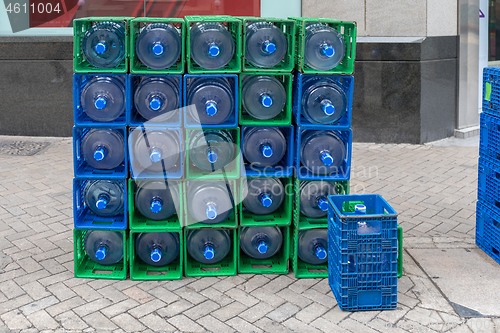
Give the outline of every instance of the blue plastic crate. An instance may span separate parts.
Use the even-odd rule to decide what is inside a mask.
[[[244,163],[242,164],[241,175],[249,177],[279,177],[284,178],[293,176],[293,152],[294,154],[293,126],[273,126],[281,129],[286,139],[287,145],[287,150],[283,158],[279,163],[272,167],[261,168],[250,165],[243,156]],[[258,126],[241,126],[241,150],[243,153],[244,135],[248,130],[254,127],[260,127]],[[269,126],[260,126],[264,128]]]
[[[114,230],[127,230],[127,214],[128,212],[126,180],[108,179],[119,182],[123,185],[124,197],[124,202],[123,213],[112,217],[104,217],[98,216],[91,212],[85,203],[84,198],[84,189],[87,183],[93,180],[75,178],[73,182],[73,201],[74,223],[75,229],[91,229]]]
[[[102,127],[96,127],[84,128],[75,126],[73,129],[73,156],[74,174],[76,178],[99,179],[125,179],[128,175],[128,162],[127,135],[125,127],[111,128],[114,130],[118,130],[123,134],[124,142],[124,147],[125,157],[122,163],[114,169],[109,170],[97,169],[89,165],[85,160],[82,153],[81,146],[82,141],[85,136],[91,129],[96,128],[102,129]]]
[[[354,77],[352,76],[317,75],[305,75],[297,72],[294,79],[293,90],[294,94],[293,99],[293,110],[295,122],[297,126],[316,126],[317,124],[312,123],[304,117],[302,108],[303,82],[307,79],[313,78],[319,80],[317,81],[324,79],[339,84],[343,89],[347,97],[347,110],[344,116],[334,123],[327,125],[334,129],[350,129],[351,125],[353,95]]]
[[[500,118],[486,114],[487,113],[483,112],[480,117],[480,145],[479,149],[481,157],[487,158],[500,164]]]
[[[493,162],[491,160],[480,157],[478,165],[478,199],[484,203],[487,207],[495,212],[495,213],[500,214],[500,165]]]
[[[476,244],[491,257],[500,264],[500,215],[489,209],[483,203],[479,202],[477,203],[476,218]]]
[[[178,128],[167,128],[145,127],[138,127],[134,128],[130,128],[128,139],[130,170],[131,177],[134,179],[181,179],[184,175],[184,158],[185,154],[183,149],[184,143],[182,131]],[[160,172],[153,171],[146,169],[139,164],[134,155],[134,151],[133,147],[137,139],[138,139],[145,134],[147,138],[147,133],[152,131],[171,131],[178,137],[180,145],[179,147],[180,157],[177,163],[172,168],[165,170],[165,169]]]
[[[185,74],[184,77],[183,93],[184,107],[184,124],[186,128],[222,128],[220,127],[229,128],[233,128],[238,127],[238,115],[239,111],[238,106],[238,75],[232,74],[195,75],[193,74]],[[234,114],[229,117],[224,123],[218,124],[201,124],[195,119],[191,116],[188,108],[191,107],[187,103],[187,96],[188,86],[192,78],[197,78],[200,77],[222,77],[227,78],[230,84],[234,98]]]
[[[73,74],[73,92],[74,124],[77,126],[100,127],[121,126],[127,126],[128,116],[130,108],[127,85],[128,85],[128,75],[122,74]],[[87,82],[96,77],[117,77],[123,82],[125,89],[125,106],[122,113],[118,118],[111,122],[99,122],[89,117],[83,110],[81,103],[81,92]]]
[[[350,180],[352,147],[352,129],[340,130],[334,130],[334,131],[344,142],[346,150],[346,156],[339,168],[337,173],[333,173],[325,176],[315,175],[304,166],[302,164],[300,160],[300,154],[302,138],[305,131],[333,130],[330,126],[311,125],[306,127],[297,127],[296,133],[296,137],[295,168],[295,174],[298,179],[303,180],[315,180],[338,181],[345,181]]]
[[[397,305],[397,267],[398,249],[397,226],[397,214],[381,196],[375,195],[337,195],[329,196],[328,221],[328,258],[329,284],[342,310],[352,311],[394,309]],[[363,202],[367,209],[366,214],[357,214],[353,212],[352,205]]]
[[[180,127],[182,123],[182,113],[181,111],[183,106],[182,91],[182,75],[157,75],[129,75],[128,85],[127,86],[130,109],[128,121],[128,124],[133,127],[143,126],[152,127]],[[169,111],[177,113],[164,122],[156,122],[153,120],[148,120],[141,116],[137,111],[134,100],[135,96],[135,91],[142,77],[167,77],[174,78],[177,84],[179,91],[178,99],[179,101],[179,107],[176,111]]]
[[[500,117],[500,68],[492,67],[484,68],[483,73],[483,93],[482,108],[484,110],[482,111],[494,116]]]

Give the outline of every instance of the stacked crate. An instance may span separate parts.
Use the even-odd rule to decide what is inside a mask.
[[[478,179],[478,196],[476,222],[476,244],[495,260],[500,264],[500,68],[485,68],[483,74],[483,112],[480,118],[480,151]]]

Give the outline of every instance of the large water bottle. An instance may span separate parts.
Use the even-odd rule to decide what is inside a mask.
[[[229,164],[234,159],[236,147],[232,136],[230,132],[226,130],[205,130],[197,132],[189,141],[189,156],[191,163],[203,171],[212,172],[223,168]]]
[[[347,111],[348,100],[346,94],[340,85],[333,80],[325,76],[312,76],[307,78],[303,82],[303,93],[301,103],[302,113],[307,120],[314,124],[322,124],[327,125],[335,123],[343,117]]]
[[[120,64],[125,59],[125,24],[122,22],[101,22],[93,25],[86,31],[82,39],[81,49],[86,60],[93,66],[99,68],[113,68]]]
[[[265,120],[274,118],[284,109],[287,97],[285,89],[280,81],[273,76],[261,75],[247,75],[243,77],[242,86],[242,103],[243,107],[253,118]]]
[[[115,168],[124,162],[125,156],[124,138],[122,132],[116,129],[91,129],[84,136],[81,143],[81,153],[86,162],[92,167],[98,169],[107,170]]]
[[[332,182],[318,181],[311,181],[307,182],[302,182],[300,186],[300,213],[311,218],[319,218],[327,215],[328,205],[327,196],[338,194],[336,185]]]
[[[117,263],[123,259],[123,237],[122,232],[96,230],[88,230],[85,235],[84,240],[84,248],[86,253],[91,260],[102,265],[112,265]]]
[[[302,133],[300,155],[300,160],[303,166],[313,174],[318,175],[327,176],[332,174],[341,172],[340,168],[346,156],[346,148],[344,143],[340,137],[332,130],[307,130]]]
[[[177,207],[179,207],[179,190],[177,184],[173,182],[169,182],[162,180],[150,180],[138,182],[135,198],[135,206],[140,213],[145,217],[152,220],[165,220],[177,213]]]
[[[235,98],[232,92],[231,86],[228,80],[223,77],[199,77],[193,79],[188,83],[187,100],[188,110],[191,116],[197,123],[211,125],[224,123],[235,111]]]
[[[215,181],[210,182],[189,182],[187,190],[187,200],[188,210],[193,219],[200,223],[211,224],[220,223],[228,218],[232,212],[233,208],[232,191],[225,182]]]
[[[280,228],[275,226],[273,227],[242,227],[240,231],[240,246],[244,253],[250,257],[256,259],[265,259],[270,258],[276,254],[281,248],[283,241],[283,236]]]
[[[187,230],[186,247],[188,254],[195,260],[201,263],[208,264],[214,264],[222,260],[228,255],[231,248],[231,240],[229,230],[213,229],[198,229],[196,230]]]
[[[86,82],[81,92],[80,101],[83,111],[92,119],[99,122],[110,122],[116,119],[125,112],[125,84],[123,78],[114,76],[96,76]]]
[[[180,156],[180,140],[177,131],[159,131],[151,130],[149,131],[143,131],[134,142],[132,154],[134,158],[144,170],[155,172],[162,172],[170,169],[178,163]],[[140,173],[141,170],[136,170],[136,173]]]
[[[145,26],[137,38],[135,48],[137,56],[142,63],[148,67],[157,70],[166,69],[173,65],[180,57],[182,48],[182,42],[180,33],[174,26],[168,23],[152,23]]]
[[[245,58],[253,65],[260,68],[268,68],[276,65],[283,60],[287,50],[287,40],[283,32],[273,24],[269,22],[252,22],[247,23],[245,36],[246,40]]]
[[[243,140],[243,154],[246,160],[253,166],[261,168],[266,167],[271,167],[279,163],[285,155],[287,148],[287,144],[285,136],[279,128],[269,127],[253,127],[245,132]]]
[[[235,42],[231,34],[223,24],[216,22],[200,22],[193,25],[190,29],[190,54],[193,61],[203,68],[208,69],[218,69],[223,67],[228,64],[233,57],[235,50]]]
[[[163,232],[157,232],[155,233],[140,233],[137,237],[135,243],[135,249],[136,253],[141,260],[147,264],[153,266],[163,266],[167,265],[176,259],[179,254],[179,233]]]
[[[142,78],[134,93],[134,104],[138,113],[147,120],[158,122],[166,121],[171,118],[176,114],[175,110],[179,109],[179,90],[177,81],[173,78],[169,77],[142,77]]]
[[[319,23],[310,23],[306,25],[305,38],[304,59],[304,63],[315,70],[322,71],[331,70],[341,63],[345,55],[346,49],[345,42],[342,36],[335,28]]]
[[[253,178],[251,179],[247,179],[247,193],[242,203],[245,208],[252,213],[258,215],[265,215],[270,214],[277,210],[281,205],[285,196],[285,190],[283,185],[278,178]]]
[[[115,216],[122,213],[124,209],[124,190],[122,181],[100,180],[87,181],[83,193],[85,205],[89,208],[92,213],[102,217],[108,217]]]
[[[308,230],[300,231],[298,241],[298,257],[303,261],[309,264],[316,265],[326,263],[328,259],[327,260],[328,238],[327,229],[310,229]]]

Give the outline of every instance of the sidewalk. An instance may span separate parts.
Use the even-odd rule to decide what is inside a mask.
[[[73,275],[72,206],[72,139],[0,137],[0,331],[36,332],[45,330],[76,331],[109,331],[258,332],[441,332],[500,332],[500,266],[474,245],[474,237],[478,147],[457,147],[454,142],[437,145],[409,145],[353,144],[353,170],[351,188],[353,193],[380,193],[399,214],[399,223],[404,229],[404,275],[398,282],[398,309],[393,311],[343,312],[338,307],[326,279],[295,279],[292,275],[241,275],[230,277],[184,278],[180,281],[158,282],[95,280],[75,279]],[[29,141],[32,145],[19,145],[14,150],[5,147],[5,141]],[[39,148],[43,150],[32,156],[9,155],[5,153],[33,152]],[[50,142],[45,148],[40,142]]]

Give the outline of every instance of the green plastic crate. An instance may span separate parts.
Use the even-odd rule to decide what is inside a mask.
[[[149,219],[143,216],[135,207],[135,203],[136,181],[132,179],[128,179],[128,192],[129,222],[129,228],[134,231],[141,232],[161,232],[172,229],[180,229],[183,224],[183,215],[184,203],[183,201],[184,185],[182,181],[178,181],[168,180],[169,184],[174,183],[178,184],[180,197],[179,200],[179,207],[176,207],[178,214],[172,216],[166,220],[162,220],[158,221]]]
[[[319,225],[307,224],[309,225],[294,226],[292,233],[291,252],[292,265],[294,274],[296,278],[328,278],[328,261],[323,264],[315,265],[307,263],[301,260],[298,256],[298,238],[299,232],[303,230],[318,229],[327,229],[327,225]]]
[[[143,262],[135,253],[135,243],[137,235],[141,232],[131,231],[129,237],[129,246],[130,280],[177,280],[182,279],[183,273],[183,239],[182,230],[180,229],[167,229],[163,232],[175,232],[179,234],[180,247],[179,250],[179,255],[176,260],[167,265],[158,267],[149,265]]]
[[[186,132],[186,144],[185,148],[187,165],[186,176],[187,180],[206,179],[239,179],[240,177],[241,162],[240,139],[240,128],[209,128],[204,131],[213,130],[228,130],[235,141],[235,156],[232,162],[222,169],[212,172],[208,172],[200,169],[190,162],[190,156],[189,158],[190,151],[189,147],[190,143],[190,138],[193,137],[202,130],[198,129],[188,129]]]
[[[130,17],[91,17],[87,18],[82,18],[73,20],[74,40],[74,46],[73,44],[74,54],[73,65],[75,73],[128,73],[129,67],[128,68],[129,62],[129,22],[134,18]],[[81,47],[82,39],[86,31],[93,25],[99,22],[125,22],[125,58],[120,64],[113,68],[97,68],[89,64],[84,57]]]
[[[248,72],[289,73],[295,68],[295,54],[296,44],[295,37],[296,33],[295,26],[295,21],[290,19],[252,17],[251,17],[239,17],[243,20],[242,43],[243,72]],[[259,21],[272,23],[280,29],[285,35],[287,42],[287,50],[284,58],[281,62],[274,66],[269,68],[260,68],[253,65],[245,59],[246,45],[246,28],[247,24]]]
[[[323,18],[316,18],[294,17],[289,19],[295,20],[296,24],[296,35],[297,40],[296,44],[297,62],[297,70],[305,74],[352,74],[354,71],[354,64],[356,52],[356,34],[357,28],[355,22],[344,21],[335,19]],[[344,38],[346,48],[346,52],[344,58],[340,64],[331,70],[325,71],[318,71],[311,68],[304,63],[305,33],[306,23],[319,23],[328,25],[338,30]]]
[[[187,35],[186,33],[186,55],[187,69],[189,74],[221,74],[225,73],[232,74],[237,74],[241,72],[242,63],[241,65],[242,50],[241,41],[242,20],[229,16],[206,16],[186,16],[185,18]],[[191,59],[190,32],[191,26],[199,22],[219,22],[226,26],[233,38],[235,43],[235,51],[233,57],[227,65],[218,69],[206,69],[201,67]]]
[[[84,249],[84,239],[88,230],[84,229],[73,229],[74,245],[74,273],[76,278],[106,279],[125,280],[127,277],[127,265],[128,261],[127,242],[127,231],[108,230],[110,231],[119,232],[123,234],[124,254],[124,259],[113,265],[103,265],[96,263],[89,258]]]
[[[293,217],[293,195],[295,191],[294,187],[293,178],[279,178],[285,189],[285,197],[281,206],[276,211],[271,214],[265,215],[257,215],[248,211],[244,208],[242,203],[246,192],[244,187],[247,179],[242,178],[240,184],[240,201],[241,203],[239,208],[240,212],[240,225],[249,227],[254,226],[288,226],[291,224]]]
[[[239,80],[240,80],[239,85],[239,125],[248,125],[253,126],[257,125],[274,126],[289,126],[292,122],[292,94],[293,96],[292,88],[293,78],[292,74],[284,73],[245,73],[240,75]],[[243,108],[242,99],[242,82],[245,75],[267,75],[276,77],[284,86],[287,96],[286,102],[283,110],[275,117],[271,119],[263,120],[254,118]]]
[[[232,276],[237,274],[237,251],[239,247],[239,243],[237,237],[237,230],[231,229],[230,232],[230,236],[233,240],[230,251],[226,257],[218,263],[212,264],[206,264],[200,263],[193,259],[187,251],[187,231],[184,232],[184,247],[183,245],[185,268],[185,275],[189,277],[208,276]]]
[[[238,189],[236,185],[236,180],[209,179],[211,180],[201,179],[199,180],[191,180],[185,182],[184,195],[184,219],[185,223],[184,225],[186,229],[214,228],[217,229],[234,229],[238,227],[238,217],[237,215],[239,202],[237,193]],[[230,189],[232,193],[232,197],[234,201],[234,207],[231,213],[227,219],[219,223],[215,224],[206,224],[198,222],[192,218],[189,212],[189,203],[187,199],[188,191],[188,187],[191,182],[196,182],[199,181],[211,181],[224,182],[229,185]]]
[[[238,273],[245,274],[287,274],[289,270],[289,265],[290,233],[290,227],[280,227],[283,235],[283,242],[281,248],[276,255],[268,259],[255,259],[248,256],[239,247],[238,252]],[[238,240],[240,236],[240,227],[238,230]]]
[[[134,19],[130,22],[130,72],[133,74],[184,74],[185,60],[185,21],[181,18],[150,18],[142,17]],[[140,61],[136,54],[135,49],[136,40],[142,29],[151,23],[169,23],[178,29],[181,35],[181,54],[177,62],[168,68],[161,70],[157,70],[149,68]]]

